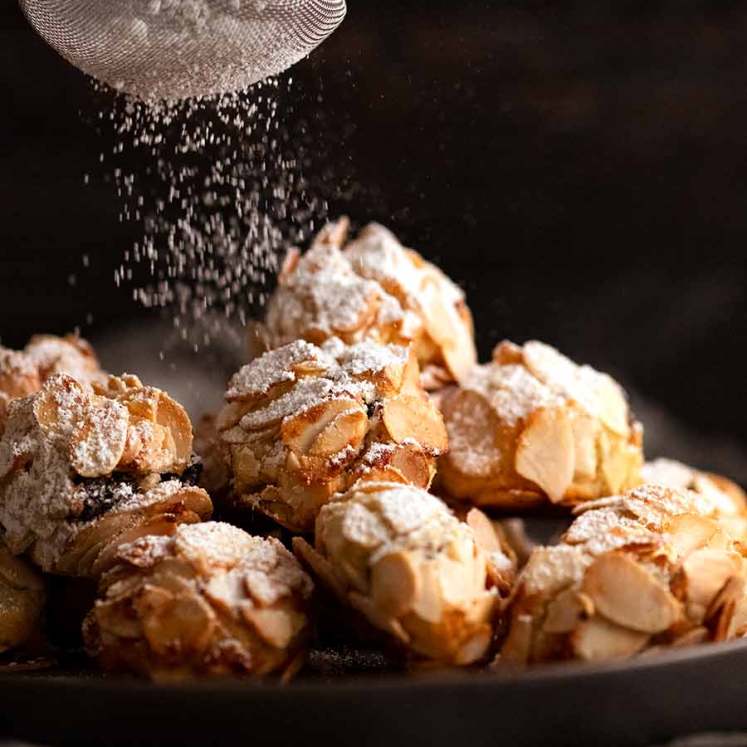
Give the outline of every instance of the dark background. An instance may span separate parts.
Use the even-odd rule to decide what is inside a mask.
[[[635,392],[636,405],[649,422],[651,451],[680,455],[746,479],[747,406],[742,361],[746,330],[743,249],[747,235],[747,7],[737,2],[516,2],[351,0],[347,21],[324,46],[295,68],[293,118],[307,119],[327,166],[311,177],[331,200],[331,213],[344,210],[358,220],[381,219],[467,289],[484,357],[499,338],[543,338],[575,358],[614,372]],[[0,0],[0,301],[2,342],[19,347],[34,330],[62,332],[78,325],[95,340],[143,313],[111,279],[124,251],[139,235],[138,225],[118,223],[118,199],[107,185],[83,186],[83,173],[97,173],[100,144],[85,121],[100,103],[85,78],[57,57],[29,28],[12,0]],[[90,255],[91,268],[81,267],[83,253]]]

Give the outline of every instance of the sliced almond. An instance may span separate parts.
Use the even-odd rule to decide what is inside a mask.
[[[397,469],[390,465],[386,466],[367,468],[361,472],[358,480],[365,482],[389,482],[401,484],[414,484]]]
[[[571,636],[571,642],[575,655],[581,659],[588,661],[603,661],[629,657],[641,651],[646,645],[651,637],[647,634],[622,627],[599,616],[595,616],[585,621],[581,622]]]
[[[713,640],[722,641],[734,637],[736,630],[736,622],[735,618],[738,608],[745,596],[745,579],[741,576],[732,576],[724,585],[714,599],[706,613],[705,617],[709,622],[715,620],[713,628]]]
[[[459,666],[467,666],[474,663],[484,657],[490,645],[492,637],[492,632],[489,626],[485,626],[485,628],[474,635],[464,644],[460,648],[455,658],[455,663]]]
[[[69,434],[89,405],[89,397],[81,385],[72,377],[65,375],[58,375],[46,383],[34,399],[33,408],[34,415],[39,425],[46,431],[55,436],[64,437]]]
[[[170,435],[175,455],[175,471],[179,471],[181,467],[187,465],[191,456],[193,443],[193,433],[191,421],[185,409],[168,395],[164,392],[160,392],[157,401],[157,407],[155,419],[157,424],[167,429]]]
[[[150,647],[158,654],[175,654],[188,655],[202,650],[212,636],[215,625],[214,616],[208,604],[196,593],[186,593],[175,596],[161,593],[159,589],[153,588],[139,601],[139,612],[142,618],[143,630]]]
[[[424,279],[419,297],[423,314],[423,320],[427,333],[436,343],[440,347],[453,344],[453,339],[459,335],[461,321],[457,314],[453,304],[446,302],[443,290],[440,286],[439,277],[435,275],[426,275]]]
[[[544,632],[552,634],[563,634],[572,632],[583,618],[588,614],[581,597],[577,591],[572,589],[566,589],[558,594],[550,603],[547,608],[547,613],[542,628]]]
[[[340,599],[344,601],[345,595],[345,589],[334,571],[332,564],[301,537],[293,537],[292,546],[294,553],[314,574],[322,583]]]
[[[467,514],[465,521],[472,530],[478,545],[485,553],[502,552],[500,540],[492,523],[484,513],[476,508],[472,508]]]
[[[700,644],[708,640],[709,634],[708,629],[702,626],[694,628],[674,639],[671,644],[674,647],[683,647]]]
[[[80,419],[70,441],[70,462],[74,470],[83,477],[99,477],[109,475],[117,467],[124,452],[128,437],[129,415],[127,408],[113,400],[103,399],[97,405],[88,407]]]
[[[515,460],[515,468],[518,474],[538,485],[548,496],[552,502],[561,502],[573,478],[575,459],[573,434],[569,420],[564,411],[560,409],[541,409],[532,413],[525,428],[519,437]]]
[[[593,602],[596,610],[608,620],[626,628],[649,634],[659,633],[671,627],[679,617],[680,608],[675,598],[651,573],[626,555],[611,552],[600,557],[587,569],[582,585],[583,590]]]
[[[628,405],[622,389],[612,378],[605,374],[599,374],[595,379],[594,391],[597,404],[597,412],[600,419],[611,431],[622,437],[627,437],[630,431]]]
[[[443,410],[449,436],[449,450],[444,458],[444,462],[460,474],[470,478],[486,478],[500,469],[502,455],[495,438],[499,427],[495,412],[486,399],[476,392],[468,390],[456,389],[443,399]],[[453,489],[450,483],[447,487]]]
[[[426,449],[438,453],[444,452],[448,446],[446,430],[441,415],[427,398],[415,395],[403,394],[385,402],[383,410],[383,421],[386,428],[393,441],[400,443],[409,439],[413,439]]]
[[[705,546],[719,530],[718,525],[711,520],[696,514],[682,514],[674,517],[668,528],[669,544],[674,551],[676,558],[685,557],[697,549]]]
[[[523,364],[523,355],[522,348],[509,340],[504,340],[495,346],[492,352],[492,360],[501,365],[516,364],[520,365]]]
[[[411,607],[413,612],[428,623],[438,624],[441,620],[443,609],[443,600],[437,564],[431,561],[427,561],[420,564],[419,582],[417,588],[417,593]]]
[[[736,575],[729,578],[714,598],[706,613],[705,619],[709,620],[719,614],[720,609],[725,605],[732,602],[738,602],[744,597],[745,591],[745,579],[741,576]]]
[[[346,216],[342,216],[338,220],[327,223],[315,237],[313,243],[313,247],[324,245],[336,248],[341,249],[346,240],[349,231],[350,221]],[[299,250],[291,250],[297,253]]]
[[[310,446],[308,453],[313,456],[330,457],[349,447],[356,450],[360,448],[368,428],[368,419],[365,411],[358,406],[356,409],[348,410],[338,415],[319,433]]]
[[[284,420],[281,427],[281,435],[284,443],[299,454],[307,454],[319,435],[341,414],[356,411],[361,411],[365,417],[365,412],[359,402],[353,399],[342,398],[322,402],[312,407]]]
[[[740,557],[731,552],[709,548],[702,548],[690,554],[682,563],[682,573],[686,584],[685,591],[687,601],[693,612],[701,609],[703,614],[730,577],[738,574],[741,569]]]
[[[348,596],[348,600],[351,606],[359,612],[375,627],[389,633],[404,644],[410,643],[410,637],[397,619],[384,613],[373,601],[359,593],[355,592],[351,592]]]
[[[616,494],[623,490],[639,483],[639,474],[642,458],[640,449],[621,442],[618,437],[611,437],[604,432],[599,435],[603,453],[601,465],[601,470],[607,486],[607,493]]]
[[[596,438],[598,425],[592,418],[576,410],[571,417],[571,426],[573,434],[575,462],[575,474],[583,478],[592,478],[596,475],[598,461],[597,457]]]
[[[246,605],[241,608],[242,615],[254,626],[261,638],[275,648],[284,649],[289,645],[295,633],[292,617],[285,610],[266,608],[257,608]]]
[[[371,578],[372,600],[385,614],[395,617],[400,617],[406,614],[411,609],[413,602],[419,591],[418,575],[407,553],[401,552],[395,552],[385,556],[374,565]]]
[[[455,314],[459,320],[455,327],[455,334],[451,341],[442,343],[442,355],[447,368],[458,384],[464,382],[471,371],[477,363],[477,353],[474,341],[473,326],[471,314],[464,304],[460,303],[455,310]]]
[[[390,466],[410,484],[427,489],[430,485],[434,473],[433,460],[426,456],[420,446],[413,444],[405,444],[396,447],[390,459]]]
[[[533,619],[530,615],[522,614],[515,614],[511,621],[508,635],[502,647],[500,655],[495,664],[497,668],[505,666],[523,666],[530,662],[532,650]]]

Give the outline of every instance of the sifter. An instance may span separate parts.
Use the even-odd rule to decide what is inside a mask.
[[[116,89],[145,100],[172,100],[237,91],[267,77],[281,72],[304,57],[329,36],[342,21],[346,12],[345,0],[20,0],[20,5],[35,30],[62,56],[79,69]]]

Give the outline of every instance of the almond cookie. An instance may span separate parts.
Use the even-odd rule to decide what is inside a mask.
[[[287,257],[280,276],[278,287],[267,306],[266,327],[269,346],[274,347],[299,339],[319,344],[334,336],[349,344],[368,339],[381,343],[411,344],[422,369],[423,382],[427,389],[436,389],[451,381],[461,381],[476,362],[472,317],[461,290],[436,267],[412,250],[404,248],[390,231],[377,224],[368,225],[353,241],[348,241],[348,221],[344,218],[324,228],[304,255],[293,249]]]
[[[55,374],[44,383],[38,393],[10,402],[6,429],[0,442],[0,521],[6,545],[13,554],[28,552],[31,559],[45,571],[73,575],[96,575],[110,559],[118,544],[148,533],[169,533],[179,521],[196,521],[209,516],[212,508],[208,494],[180,479],[190,465],[192,445],[192,426],[184,409],[163,391],[143,385],[135,376],[109,377],[104,384],[90,387],[65,374]]]
[[[101,577],[98,601],[84,623],[84,636],[88,652],[107,670],[133,671],[160,680],[212,675],[245,674],[261,675],[293,669],[300,663],[309,630],[308,609],[313,584],[296,559],[276,539],[256,538],[226,523],[207,522],[193,525],[180,525],[171,536],[147,536],[118,548],[112,567]]]
[[[677,491],[658,485],[644,485],[623,495],[590,503],[576,509],[581,512],[557,546],[535,548],[518,581],[510,613],[510,628],[498,662],[521,665],[560,659],[595,661],[626,657],[657,646],[679,646],[699,642],[732,639],[747,631],[746,565],[741,547],[719,524],[719,508],[712,500],[688,491]]]
[[[361,482],[322,508],[317,519],[314,549],[300,537],[294,538],[294,549],[342,602],[361,613],[372,625],[390,636],[391,640],[415,658],[448,665],[468,665],[484,657],[491,643],[500,592],[510,588],[516,566],[496,543],[485,550],[472,526],[458,520],[441,500],[417,487],[387,482]]]
[[[448,495],[480,505],[519,508],[545,503],[572,504],[614,494],[639,484],[642,461],[642,428],[632,417],[622,388],[610,377],[587,366],[579,366],[549,346],[531,341],[520,347],[504,341],[495,348],[492,362],[473,369],[461,386],[446,393],[440,401],[449,437],[449,452],[439,460],[439,478]]]
[[[420,386],[417,363],[408,348],[365,341],[348,346],[333,337],[321,347],[299,340],[269,352],[242,368],[231,380],[226,395],[227,404],[216,421],[218,437],[230,475],[230,492],[235,505],[259,510],[294,532],[311,530],[319,510],[335,493],[345,490],[357,480],[392,480],[428,488],[434,475],[436,457],[446,449],[446,434],[441,415]]]

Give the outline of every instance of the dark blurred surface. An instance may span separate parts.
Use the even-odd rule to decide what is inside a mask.
[[[331,199],[331,213],[343,209],[359,221],[381,219],[466,287],[475,314],[483,356],[501,337],[544,339],[577,359],[614,372],[645,399],[680,419],[699,438],[693,450],[656,439],[654,451],[685,455],[741,475],[747,424],[741,359],[746,335],[744,246],[747,235],[747,7],[725,2],[460,2],[351,0],[348,19],[329,42],[294,69],[294,118],[306,118],[328,161],[314,178]],[[97,171],[100,142],[82,120],[98,107],[88,82],[36,38],[11,0],[4,0],[0,12],[0,297],[3,343],[18,345],[35,330],[65,331],[78,324],[95,337],[143,313],[111,279],[123,252],[139,235],[138,226],[117,222],[118,201],[106,186],[83,187],[83,173]],[[90,254],[91,268],[82,268],[81,254]]]

